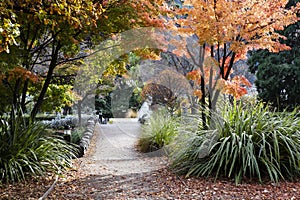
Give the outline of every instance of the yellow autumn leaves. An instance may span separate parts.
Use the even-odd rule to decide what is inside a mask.
[[[82,29],[89,26],[97,27],[97,21],[105,11],[100,3],[89,0],[59,0],[53,1],[31,0],[26,0],[12,1],[6,0],[0,2],[0,10],[1,14],[0,19],[0,52],[4,51],[9,52],[9,46],[13,44],[18,44],[17,39],[19,35],[19,27],[27,21],[37,25],[39,24],[48,27],[53,31],[58,31],[64,27],[67,28]]]

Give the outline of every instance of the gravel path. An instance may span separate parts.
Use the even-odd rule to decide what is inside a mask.
[[[95,131],[96,136],[94,147],[94,151],[88,154],[86,157],[89,161],[84,164],[83,168],[86,172],[90,174],[105,175],[124,175],[138,173],[150,172],[161,168],[165,164],[165,160],[161,157],[160,157],[158,152],[151,153],[145,154],[140,153],[135,150],[135,145],[141,130],[141,126],[136,119],[120,119],[112,119],[113,123],[111,124],[105,124],[97,125]]]
[[[135,146],[139,135],[141,131],[141,126],[137,119],[117,119],[112,119],[113,124],[97,124],[95,128],[94,136],[88,152],[82,159],[81,157],[80,171],[85,173],[84,178],[66,183],[64,183],[62,188],[77,188],[65,195],[65,199],[148,199],[150,193],[160,193],[160,187],[152,184],[152,178],[158,171],[166,166],[166,158],[162,156],[160,152],[146,153],[141,153],[136,151]],[[52,195],[51,199],[57,197]],[[62,189],[58,188],[56,189],[59,191]],[[140,198],[142,196],[145,198]]]

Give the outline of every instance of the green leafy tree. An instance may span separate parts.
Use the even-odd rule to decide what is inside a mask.
[[[44,81],[41,89],[38,93],[38,97],[31,112],[31,117],[33,120],[41,107],[48,88],[52,80],[55,69],[60,65],[83,59],[93,53],[91,50],[94,45],[105,39],[113,33],[118,33],[131,27],[144,25],[148,23],[137,13],[142,12],[137,9],[139,2],[134,6],[133,2],[121,1],[103,1],[81,0],[74,1],[64,0],[49,1],[37,0],[30,1],[26,0],[15,1],[13,0],[5,0],[0,2],[1,19],[0,26],[0,55],[1,59],[0,66],[2,72],[19,66],[32,73],[44,76]],[[15,86],[15,91],[20,92],[13,96],[12,102],[13,106],[20,106],[24,111],[27,101],[27,94],[29,86],[29,81],[27,78],[23,83],[16,79]],[[139,16],[141,20],[134,20]]]
[[[284,51],[277,53],[271,53],[264,50],[260,50],[252,53],[248,63],[252,72],[256,72],[257,79],[255,84],[257,88],[259,98],[264,101],[269,102],[274,106],[280,109],[288,108],[292,109],[296,106],[300,106],[300,100],[299,96],[300,90],[300,57],[299,59],[300,51],[300,21],[294,24],[287,27],[282,31],[280,33],[287,37],[287,40],[282,42],[291,47],[291,51]],[[287,6],[288,7],[296,4],[300,0],[291,0]]]
[[[43,103],[40,110],[44,112],[51,112],[53,111],[60,112],[63,108],[72,106],[76,99],[76,95],[75,94],[72,90],[72,86],[71,85],[63,84],[65,85],[50,84],[47,91],[43,101]],[[39,85],[32,87],[29,88],[28,94],[32,96],[33,96],[33,100],[37,100],[35,99],[38,98],[38,92],[43,84],[39,84]]]

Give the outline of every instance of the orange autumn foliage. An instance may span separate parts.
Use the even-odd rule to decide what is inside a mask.
[[[186,77],[188,80],[192,80],[193,81],[197,84],[199,84],[197,85],[201,84],[201,75],[200,70],[194,70],[192,71],[188,73],[187,73]]]
[[[174,6],[170,5],[166,7],[168,11],[165,26],[173,30],[174,35],[181,35],[180,39],[171,41],[173,45],[177,47],[173,52],[177,55],[187,57],[192,59],[194,64],[200,70],[192,72],[187,75],[188,79],[193,81],[199,85],[199,80],[203,79],[206,85],[205,90],[212,95],[212,90],[218,89],[227,94],[231,94],[238,98],[247,92],[245,87],[250,85],[248,81],[243,77],[237,77],[230,79],[233,66],[236,61],[246,59],[247,51],[258,49],[266,49],[272,52],[277,52],[291,49],[287,46],[280,43],[285,37],[278,32],[278,30],[283,30],[285,27],[298,21],[297,13],[299,13],[300,7],[300,2],[295,6],[288,9],[286,7],[288,0],[194,0],[185,0],[182,6]],[[188,40],[191,35],[196,36],[198,46],[194,45],[188,49]],[[193,53],[191,49],[200,48],[199,55]],[[195,88],[195,94],[198,88]]]
[[[251,83],[243,76],[235,76],[232,80],[228,80],[220,79],[218,83],[218,86],[221,91],[225,94],[229,94],[238,99],[244,95],[247,94],[247,90],[246,87],[251,87]]]
[[[24,81],[28,80],[34,83],[38,82],[39,81],[39,77],[37,75],[30,71],[25,69],[25,68],[20,67],[16,67],[10,70],[5,74],[1,74],[0,76],[0,80],[1,82],[5,79],[7,79],[8,82],[13,82],[19,79],[20,80]]]
[[[247,94],[247,87],[251,87],[252,86],[248,79],[243,76],[236,76],[233,78],[228,80],[222,79],[214,80],[214,84],[218,84],[217,85],[216,89],[220,90],[223,94],[227,94],[231,95],[237,99],[238,99],[244,95]],[[190,72],[186,76],[188,80],[192,80],[195,83],[193,95],[199,98],[200,99],[202,98],[203,92],[197,88],[201,85],[201,74],[199,70],[194,70]],[[210,68],[205,68],[205,72],[206,70],[208,73]],[[208,82],[207,80],[204,82]],[[210,76],[205,76],[208,77]]]
[[[201,90],[197,89],[195,91],[194,89],[193,95],[199,98],[200,100],[202,98],[202,94],[203,95]]]
[[[170,27],[175,28],[174,24],[180,24],[176,31],[188,34],[196,34],[199,39],[199,44],[205,44],[213,45],[226,43],[230,43],[230,49],[235,52],[244,55],[248,50],[257,49],[267,49],[273,52],[276,52],[289,49],[286,45],[280,43],[280,39],[285,37],[276,32],[276,30],[282,30],[287,25],[295,23],[298,19],[296,15],[299,12],[300,6],[299,2],[296,7],[293,7],[289,10],[284,7],[288,2],[288,0],[210,0],[185,0],[184,5],[189,7],[177,8],[172,8],[174,15],[183,15],[187,17],[173,20],[169,22]]]

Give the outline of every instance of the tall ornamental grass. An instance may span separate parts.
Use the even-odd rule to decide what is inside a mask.
[[[71,159],[75,157],[77,152],[76,148],[67,143],[61,138],[57,136],[48,134],[45,131],[45,125],[38,123],[28,124],[20,117],[14,117],[10,119],[1,118],[0,121],[0,182],[14,182],[23,180],[28,177],[42,175],[46,172],[57,172],[71,165]]]
[[[180,173],[190,176],[212,176],[216,178],[225,177],[233,178],[236,183],[240,183],[243,179],[257,179],[261,182],[264,178],[268,178],[273,182],[277,182],[282,179],[293,179],[300,176],[300,118],[297,110],[290,112],[279,112],[273,111],[262,103],[258,103],[252,107],[238,104],[224,108],[223,114],[219,117],[224,120],[218,120],[217,125],[215,129],[205,130],[198,129],[193,131],[188,130],[184,132],[180,132],[180,137],[174,145],[174,152],[171,156],[172,164],[173,169]]]
[[[178,125],[178,120],[173,116],[171,116],[167,109],[159,109],[159,110],[152,113],[148,123],[144,124],[142,127],[142,132],[138,140],[137,147],[141,152],[149,152],[154,151],[160,149],[165,146],[170,144],[177,134],[177,132],[176,128]]]

